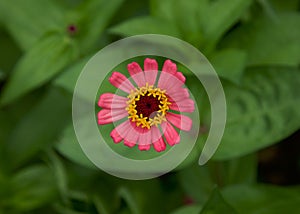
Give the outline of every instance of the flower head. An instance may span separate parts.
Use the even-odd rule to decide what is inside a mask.
[[[177,71],[177,65],[170,60],[165,61],[161,72],[158,71],[158,65],[155,59],[146,58],[144,62],[144,70],[135,62],[128,64],[127,68],[134,83],[124,75],[118,72],[113,72],[109,80],[112,85],[128,94],[126,98],[112,93],[105,93],[101,95],[97,105],[103,108],[98,114],[98,124],[102,125],[114,122],[125,118],[127,119],[109,133],[115,143],[120,143],[122,140],[126,146],[131,147],[138,145],[139,150],[149,150],[152,144],[156,151],[160,152],[166,149],[166,142],[171,146],[180,142],[180,137],[174,126],[180,130],[189,131],[192,126],[192,120],[188,117],[180,113],[183,112],[194,112],[194,101],[189,98],[189,93],[187,89],[183,87],[185,82],[185,78],[182,73]]]

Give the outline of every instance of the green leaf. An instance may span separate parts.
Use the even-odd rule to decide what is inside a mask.
[[[93,50],[96,49],[95,46],[100,40],[101,35],[108,26],[109,22],[125,0],[114,0],[110,1],[102,0],[91,0],[89,1],[84,1],[74,12],[79,14],[78,21],[77,19],[78,25],[78,35],[75,36],[78,41],[80,49],[83,53],[89,53]]]
[[[271,19],[267,17],[260,17],[249,23],[239,28],[233,32],[222,42],[222,46],[227,47],[244,49],[248,54],[248,65],[281,65],[298,66],[300,63],[300,14],[291,12],[289,13],[278,13],[276,19]]]
[[[6,153],[6,157],[9,161],[8,163],[14,167],[21,165],[30,158],[41,150],[48,147],[53,144],[63,128],[70,119],[71,113],[71,96],[56,89],[52,89],[28,114],[25,115],[12,131],[5,149]]]
[[[247,70],[240,86],[236,86],[227,82],[223,82],[224,89],[227,101],[227,121],[224,135],[220,144],[214,156],[214,159],[227,159],[247,154],[253,152],[277,142],[290,135],[300,127],[300,113],[299,109],[300,101],[298,90],[300,83],[300,73],[298,69],[286,67],[264,67],[260,68],[252,68]]]
[[[212,193],[209,199],[204,206],[200,213],[201,214],[214,214],[225,213],[236,214],[237,212],[226,202],[217,188],[212,192]]]
[[[284,0],[286,1],[278,0],[268,0],[274,9],[274,10],[279,11],[295,11],[299,10],[300,2],[299,0]],[[261,1],[263,1],[261,0],[259,0]],[[263,0],[264,1],[266,0]]]
[[[23,50],[26,50],[30,48],[46,33],[50,31],[55,31],[59,30],[64,29],[63,11],[53,1],[49,0],[29,0],[25,1],[21,0],[16,0],[12,1],[0,1],[0,19],[6,20],[4,23],[10,33],[16,40]]]
[[[15,209],[21,211],[28,211],[39,207],[47,203],[52,202],[53,198],[57,196],[58,191],[56,186],[55,179],[50,169],[44,166],[40,165],[36,165],[24,169],[14,176],[11,181],[13,188],[14,196],[10,200],[10,206]]]
[[[187,205],[189,206],[184,206],[170,213],[173,214],[199,214],[202,208],[200,205]]]
[[[218,0],[210,3],[208,8],[205,12],[200,18],[202,18],[201,23],[203,26],[203,31],[206,39],[207,44],[205,44],[205,48],[209,50],[215,46],[216,44],[224,34],[227,31],[236,23],[238,22],[241,17],[245,12],[252,2],[252,0]]]
[[[222,193],[224,197],[239,213],[248,214],[266,214],[299,213],[300,209],[299,205],[300,203],[300,195],[299,197],[300,188],[299,186],[284,188],[285,187],[280,187],[264,185],[255,185],[251,186],[241,185],[235,186],[230,186],[224,189]]]
[[[93,56],[88,56],[80,60],[73,64],[60,74],[53,82],[54,85],[58,86],[63,88],[71,93],[73,93],[78,78],[80,74],[84,67],[90,59]]]
[[[40,86],[48,81],[57,74],[67,65],[75,58],[75,52],[74,47],[71,40],[58,34],[51,34],[46,36],[41,40],[30,50],[24,55],[18,63],[3,91],[1,99],[1,105],[7,104],[13,101],[17,98],[25,94],[31,90],[35,88]]]
[[[240,50],[236,49],[225,49],[215,53],[211,58],[210,62],[211,62],[219,76],[231,81],[234,83],[239,84],[245,68],[246,66],[246,60],[247,60],[245,51]]]
[[[94,164],[89,160],[83,152],[77,140],[74,129],[73,124],[69,124],[65,129],[62,134],[56,147],[57,150],[66,157],[71,160],[78,164],[94,169],[96,168]]]
[[[174,23],[162,19],[146,16],[148,17],[140,17],[131,19],[111,28],[109,31],[112,33],[124,36],[131,36],[139,34],[163,34],[178,37],[180,37],[180,34]]]

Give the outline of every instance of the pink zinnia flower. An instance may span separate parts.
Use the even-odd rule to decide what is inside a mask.
[[[192,128],[192,120],[179,112],[194,112],[194,101],[189,98],[189,93],[187,89],[183,87],[185,82],[185,78],[183,74],[177,71],[177,65],[170,60],[165,60],[161,73],[158,72],[158,65],[155,59],[146,58],[144,62],[144,70],[142,70],[138,63],[134,62],[128,64],[127,68],[131,77],[135,81],[136,86],[125,76],[118,72],[113,72],[109,80],[112,85],[121,90],[129,94],[125,97],[111,93],[105,93],[101,95],[97,105],[103,108],[98,114],[98,125],[108,124],[126,118],[126,120],[113,129],[110,135],[115,143],[119,143],[124,140],[124,144],[129,147],[138,146],[139,150],[149,150],[152,144],[156,151],[160,152],[166,150],[166,145],[165,141],[171,146],[180,142],[180,136],[174,126],[181,130],[188,131]]]

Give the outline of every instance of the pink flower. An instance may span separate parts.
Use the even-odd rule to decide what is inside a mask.
[[[105,93],[101,95],[97,105],[103,108],[98,114],[98,125],[108,124],[126,118],[126,120],[114,128],[110,134],[115,143],[120,143],[122,140],[126,146],[131,147],[138,145],[139,150],[149,150],[152,144],[157,153],[166,150],[166,142],[171,146],[180,142],[180,136],[174,127],[184,131],[189,131],[192,126],[192,120],[188,117],[179,113],[184,112],[194,112],[194,101],[189,98],[189,93],[187,89],[183,87],[185,82],[185,78],[183,74],[177,71],[177,65],[170,60],[165,60],[162,70],[159,75],[158,69],[158,65],[155,59],[146,58],[144,62],[144,70],[142,70],[138,63],[134,62],[128,64],[127,69],[136,86],[125,76],[118,72],[113,72],[109,80],[112,85],[128,94],[127,98],[113,93]]]

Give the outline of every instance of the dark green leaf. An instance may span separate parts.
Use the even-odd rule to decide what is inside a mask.
[[[224,82],[224,88],[227,100],[227,122],[224,135],[221,143],[214,157],[216,159],[228,159],[250,153],[275,143],[295,132],[300,126],[300,112],[298,107],[300,104],[300,98],[297,90],[300,84],[300,70],[287,67],[266,67],[264,68],[253,68],[248,70],[245,74],[240,87]]]
[[[18,63],[8,82],[5,86],[1,99],[1,104],[7,104],[11,102],[20,96],[35,88],[40,86],[46,82],[58,73],[69,63],[75,58],[76,54],[71,40],[58,34],[51,34],[46,36],[41,40],[30,50],[23,57]]]
[[[35,166],[31,166],[30,168],[26,168],[18,173],[17,175],[12,178],[12,183],[14,194],[13,198],[10,199],[10,206],[15,209],[21,211],[25,211],[29,210],[34,209],[46,203],[50,203],[57,194],[57,189],[55,179],[50,169],[44,166],[37,165]]]
[[[300,64],[300,17],[299,13],[280,13],[273,19],[266,17],[257,18],[254,22],[251,22],[239,28],[228,36],[222,44],[223,46],[244,49],[248,54],[248,65],[285,65],[296,66]]]
[[[299,205],[300,203],[300,196],[299,194],[300,190],[299,186],[286,188],[281,187],[262,185],[249,186],[241,185],[237,186],[230,186],[222,191],[224,197],[239,213],[248,214],[266,214],[299,213],[300,209]]]
[[[70,119],[71,113],[71,99],[70,95],[56,89],[52,89],[28,114],[26,114],[23,118],[16,126],[12,132],[7,144],[6,153],[6,158],[11,161],[8,162],[13,166],[16,166],[21,164],[27,160],[41,150],[46,148],[54,143],[57,137],[63,128]]]
[[[199,214],[202,208],[200,205],[186,205],[188,206],[184,206],[172,212],[171,214]]]
[[[201,214],[217,214],[226,213],[235,214],[237,213],[224,199],[218,189],[215,189],[212,193],[209,199],[204,206],[200,213]]]
[[[5,25],[8,29],[11,34],[16,40],[19,45],[25,50],[31,48],[46,32],[53,31],[62,30],[65,24],[63,18],[63,13],[62,9],[57,6],[53,1],[49,0],[29,0],[25,1],[21,0],[16,0],[12,1],[0,1],[0,18],[4,20]]]

